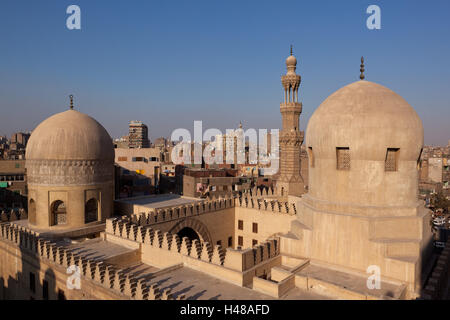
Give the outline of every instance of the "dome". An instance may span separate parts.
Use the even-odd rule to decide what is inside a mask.
[[[110,162],[114,162],[114,149],[112,140],[105,128],[94,119],[83,113],[73,110],[69,110],[56,114],[50,117],[39,124],[32,133],[26,148],[26,156],[27,160],[104,160]]]
[[[384,208],[396,206],[411,207],[417,204],[418,177],[417,164],[423,145],[424,134],[421,120],[413,108],[400,96],[384,86],[363,80],[349,84],[333,93],[316,109],[309,121],[306,132],[306,146],[309,156],[309,196],[329,203]],[[384,209],[376,214],[386,214]]]
[[[335,147],[352,147],[352,159],[384,160],[386,148],[401,148],[400,159],[417,161],[423,144],[423,129],[422,122],[415,110],[400,96],[391,90],[381,85],[367,81],[357,81],[338,90],[332,94],[318,107],[309,120],[306,133],[306,141],[307,147],[314,145],[314,154],[316,158],[321,156],[326,157],[335,156]]]
[[[291,55],[286,59],[286,65],[289,66],[296,66],[297,64],[297,58],[296,60],[295,56]]]

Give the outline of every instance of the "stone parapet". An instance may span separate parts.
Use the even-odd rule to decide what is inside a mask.
[[[69,250],[63,247],[57,245],[46,239],[40,237],[34,232],[24,227],[20,227],[6,223],[0,224],[0,239],[4,241],[9,241],[12,245],[16,245],[30,254],[34,254],[38,259],[42,259],[49,263],[65,268],[75,266],[79,268],[81,277],[87,281],[92,281],[101,286],[113,291],[119,295],[123,295],[125,299],[150,300],[169,300],[173,299],[172,294],[168,291],[161,290],[158,286],[154,285],[148,286],[146,282],[141,279],[137,279],[132,275],[121,270],[117,270],[114,266],[104,263],[81,257],[73,253]]]
[[[279,246],[279,238],[273,238],[250,249],[241,250],[237,250],[230,248],[225,249],[220,245],[213,246],[208,242],[202,242],[198,240],[191,241],[186,237],[180,239],[178,235],[160,231],[147,226],[141,226],[130,222],[126,219],[108,219],[106,222],[106,227],[105,231],[107,239],[116,243],[124,242],[122,244],[132,248],[134,242],[140,245],[142,256],[142,261],[161,268],[180,263],[183,263],[188,266],[230,281],[237,284],[242,285],[248,284],[249,278],[246,273],[262,267],[273,260],[280,255]]]

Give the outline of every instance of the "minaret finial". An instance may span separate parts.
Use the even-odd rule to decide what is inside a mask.
[[[290,48],[290,54],[292,57],[293,53],[293,47],[291,43]]]
[[[240,120],[239,128],[242,129],[243,128],[242,123]]]
[[[365,72],[364,65],[364,57],[361,57],[361,61],[360,70],[361,74],[360,75],[360,80],[364,80],[365,79],[364,70]]]
[[[73,94],[69,95],[70,101],[70,109],[73,110],[73,95],[71,95]]]

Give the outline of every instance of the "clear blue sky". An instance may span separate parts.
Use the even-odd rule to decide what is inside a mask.
[[[186,128],[193,132],[193,120],[203,120],[203,128],[236,128],[241,120],[246,128],[280,128],[279,102],[284,98],[279,76],[285,72],[285,61],[292,43],[299,63],[297,70],[302,76],[300,95],[304,110],[301,116],[301,127],[304,131],[310,115],[327,96],[344,85],[359,79],[359,58],[364,55],[366,62],[366,79],[385,85],[404,97],[418,112],[424,123],[426,144],[446,144],[450,136],[450,0],[425,1],[403,0],[390,1],[364,0],[267,1],[197,0],[186,1],[118,0],[113,1],[93,0],[86,1],[44,0],[37,1],[0,0],[0,135],[20,130],[31,130],[41,121],[53,114],[67,109],[69,94],[74,93],[76,108],[96,118],[114,138],[126,134],[129,120],[143,120],[149,127],[150,137],[169,136],[174,128]],[[67,30],[66,25],[66,9],[72,3],[81,7],[81,30]],[[366,9],[372,3],[381,7],[381,30],[367,30],[366,25]]]

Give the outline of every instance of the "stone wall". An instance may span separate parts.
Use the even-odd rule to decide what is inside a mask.
[[[107,219],[105,235],[107,240],[127,247],[140,249],[142,262],[161,268],[167,268],[181,263],[186,266],[192,268],[221,279],[242,286],[251,285],[254,276],[260,276],[269,274],[272,267],[281,264],[281,257],[279,253],[279,238],[269,239],[265,242],[253,248],[244,250],[236,250],[231,248],[223,249],[221,245],[212,245],[208,242],[202,242],[197,240],[191,241],[186,237],[180,239],[177,234],[172,234],[146,226],[139,226],[124,220]]]
[[[136,299],[140,300],[172,299],[171,291],[162,291],[155,285],[149,286],[141,279],[137,280],[130,274],[124,272],[107,263],[95,261],[78,256],[68,250],[49,241],[39,237],[33,231],[11,224],[5,223],[0,225],[0,288],[4,288],[0,295],[5,299],[42,299],[42,292],[43,280],[47,281],[49,289],[49,299],[57,299],[57,289],[62,290],[67,299]],[[81,286],[82,290],[68,290],[66,283],[69,276],[66,269],[71,266],[76,266],[80,271]],[[38,290],[34,293],[30,290],[29,279],[30,272],[35,273],[37,282],[36,286]]]

